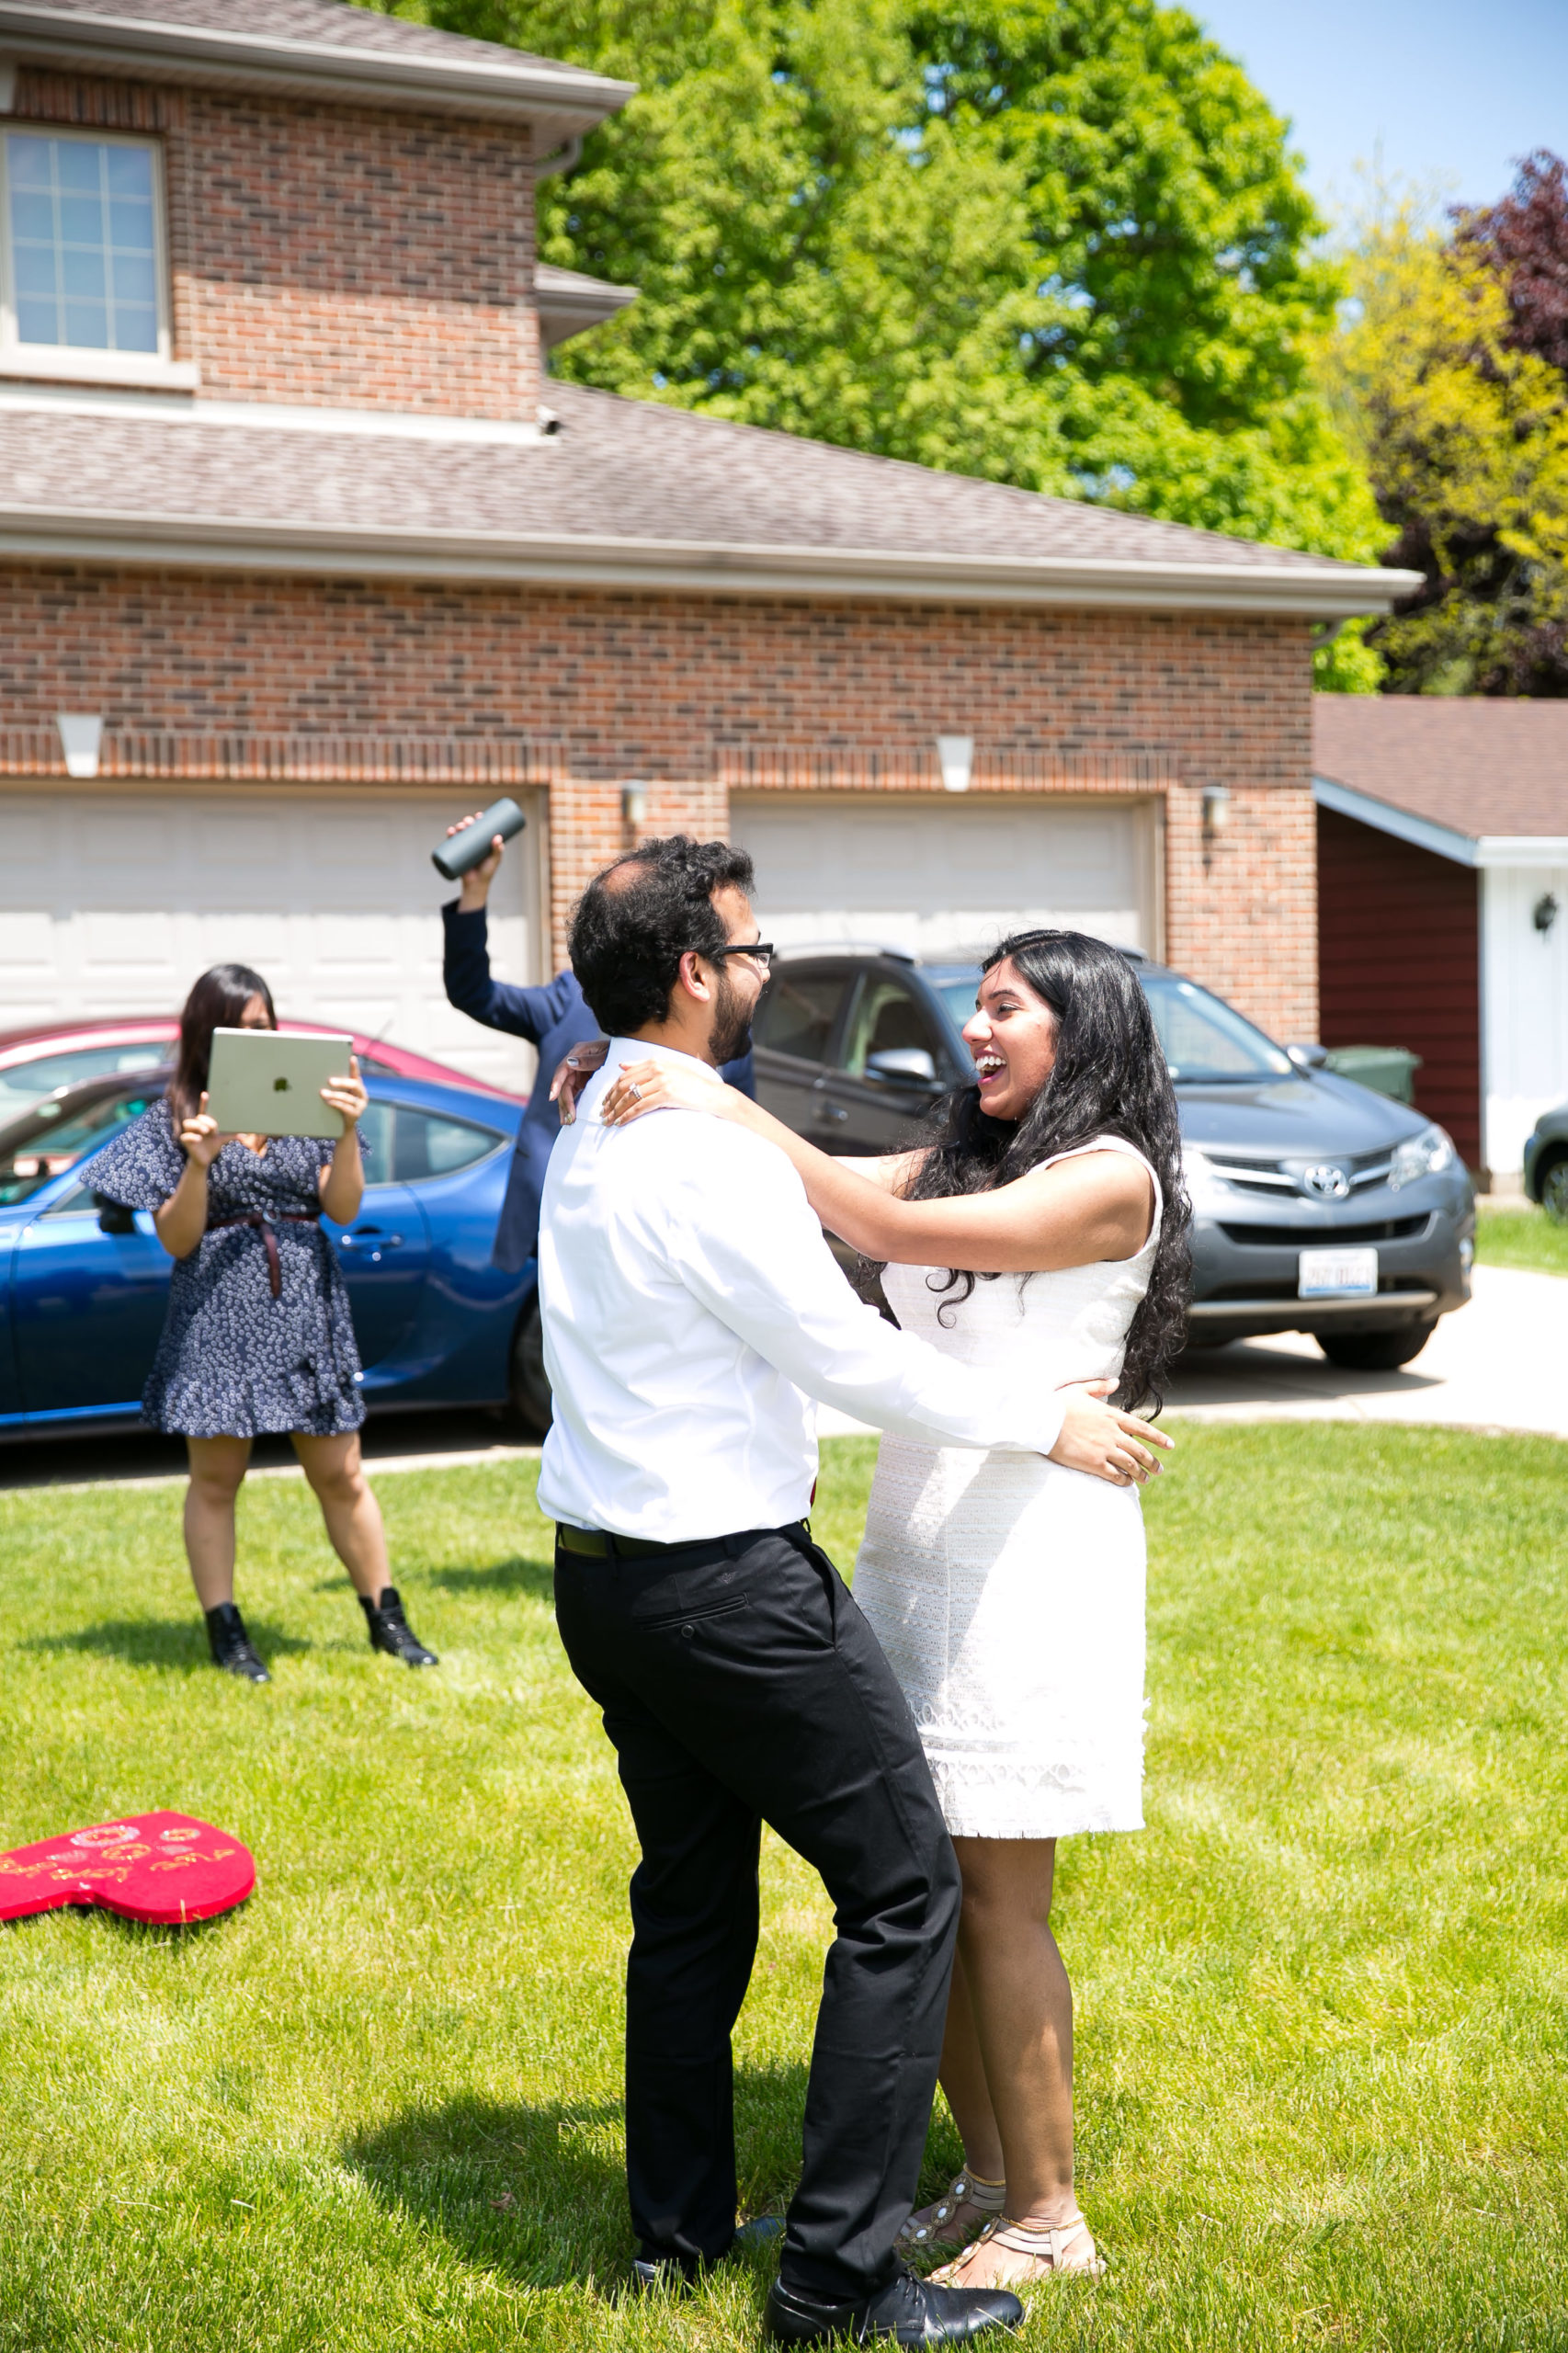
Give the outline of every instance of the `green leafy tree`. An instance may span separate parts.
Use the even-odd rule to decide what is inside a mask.
[[[1406,607],[1368,633],[1397,692],[1568,695],[1568,373],[1554,357],[1555,323],[1539,298],[1526,317],[1546,318],[1542,333],[1524,333],[1508,256],[1483,229],[1508,210],[1463,217],[1450,238],[1396,206],[1368,228],[1352,260],[1356,309],[1327,360],[1325,385],[1366,464],[1386,522],[1397,537],[1390,560],[1426,573],[1425,586]]]
[[[1320,228],[1278,117],[1188,14],[1145,0],[979,0],[960,11],[897,0],[405,0],[404,13],[636,80],[639,96],[587,141],[578,169],[540,186],[540,256],[642,289],[637,304],[556,355],[563,377],[892,456],[1331,554],[1371,558],[1387,533],[1313,381],[1315,352],[1332,329],[1341,278],[1314,248]]]

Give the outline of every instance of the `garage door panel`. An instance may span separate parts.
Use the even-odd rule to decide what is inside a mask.
[[[176,870],[181,860],[181,849],[173,837],[174,829],[168,815],[153,814],[144,823],[130,809],[113,806],[95,813],[93,821],[84,826],[76,841],[75,860],[91,874],[135,872],[155,870]]]
[[[441,982],[441,904],[454,891],[430,866],[430,848],[471,795],[359,802],[341,793],[309,797],[227,789],[209,795],[149,792],[122,797],[75,790],[0,796],[0,1027],[177,1007],[199,972],[220,961],[249,963],[269,981],[281,1014],[381,1034],[503,1086],[526,1087],[535,1058],[524,1042],[483,1029],[447,1006]],[[512,846],[492,894],[489,937],[496,976],[522,983],[537,981],[540,810],[531,805],[529,830]]]
[[[174,971],[168,917],[160,912],[137,913],[125,910],[86,910],[74,926],[77,970],[82,979],[98,979],[108,984],[144,985],[150,974],[165,983]]]
[[[758,910],[767,934],[789,945],[860,938],[929,956],[972,954],[1011,929],[1059,924],[1146,950],[1155,944],[1153,911],[1147,903],[1149,813],[1133,804],[989,803],[975,800],[869,806],[803,796],[789,801],[737,797],[732,811],[732,835],[755,856],[758,876]]]

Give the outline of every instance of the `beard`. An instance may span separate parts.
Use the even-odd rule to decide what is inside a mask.
[[[710,1058],[717,1066],[743,1056],[750,1049],[752,1010],[738,989],[730,983],[727,971],[721,967],[708,1047]]]

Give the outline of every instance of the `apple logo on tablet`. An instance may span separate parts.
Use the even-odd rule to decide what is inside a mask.
[[[279,1075],[273,1081],[273,1091],[281,1092],[289,1090],[290,1083],[286,1075]]]

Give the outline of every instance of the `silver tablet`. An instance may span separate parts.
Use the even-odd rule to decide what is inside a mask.
[[[343,1132],[342,1118],[322,1102],[320,1091],[333,1076],[347,1075],[353,1047],[352,1037],[289,1035],[268,1030],[218,1028],[213,1032],[208,1087],[208,1108],[222,1132],[304,1136],[335,1140]]]

